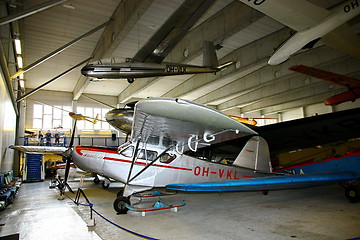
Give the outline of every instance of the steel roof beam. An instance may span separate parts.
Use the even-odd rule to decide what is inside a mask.
[[[46,2],[24,10],[7,16],[2,18],[0,18],[0,25],[3,25],[26,17],[37,13],[43,11],[47,9],[58,5],[67,1],[69,0],[52,0],[47,2]]]

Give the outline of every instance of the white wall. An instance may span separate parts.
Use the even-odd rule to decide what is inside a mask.
[[[0,70],[0,148],[1,146],[0,153],[0,172],[11,170],[15,170],[14,167],[15,166],[14,161],[14,150],[7,148],[11,145],[15,145],[16,133],[16,113],[14,108],[9,94],[7,88],[1,69]]]

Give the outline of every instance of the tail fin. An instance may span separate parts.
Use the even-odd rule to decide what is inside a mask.
[[[260,172],[268,172],[266,173],[272,172],[272,168],[270,159],[270,155],[268,147],[266,140],[259,136],[255,136],[250,138],[240,153],[237,157],[233,164],[242,167],[253,169]]]
[[[203,50],[203,66],[217,68],[219,65],[217,57],[215,50],[215,46],[214,46],[213,42],[208,41],[204,41]]]

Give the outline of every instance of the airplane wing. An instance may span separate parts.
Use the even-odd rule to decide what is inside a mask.
[[[29,153],[47,153],[60,154],[64,153],[67,149],[66,147],[60,147],[42,146],[27,146],[13,145],[9,147],[9,148],[17,150],[22,152]]]
[[[317,23],[323,19],[331,15],[331,12],[314,4],[304,0],[290,1],[286,0],[266,1],[258,1],[238,0],[241,2],[253,8],[275,20],[297,31],[301,31],[309,28]]]
[[[288,175],[257,178],[235,180],[229,181],[217,182],[195,183],[173,184],[166,185],[166,188],[180,191],[257,191],[276,190],[287,189],[302,188],[325,185],[341,183],[349,183],[360,179],[360,177],[358,173],[350,171],[341,171],[337,172],[330,172],[307,174]]]
[[[327,81],[333,83],[344,86],[349,88],[360,87],[360,80],[355,78],[350,77],[334,73],[319,69],[307,66],[301,65],[297,65],[299,66],[293,66],[288,69],[290,70],[304,74],[313,77]]]
[[[355,4],[352,8],[351,1],[344,2],[337,6],[329,10],[320,7],[305,0],[289,1],[285,0],[269,1],[258,1],[238,0],[241,2],[257,10],[279,22],[297,31],[288,41],[279,47],[277,51],[273,54],[269,60],[269,64],[278,64],[286,60],[289,56],[302,48],[308,43],[321,37],[321,41],[332,48],[336,49],[356,58],[360,60],[360,47],[358,43],[360,39],[347,23],[341,24],[344,20],[344,16],[350,19],[358,14],[359,8]]]
[[[178,151],[182,152],[190,150],[195,151],[199,148],[212,144],[251,135],[256,135],[256,132],[243,124],[228,116],[214,109],[189,101],[173,98],[154,98],[140,101],[135,105],[132,136],[131,137],[132,141],[136,142],[140,137],[142,142],[148,142],[154,140],[159,141],[160,138],[165,145],[176,145]]]
[[[259,127],[252,127],[261,136],[267,140],[271,154],[275,154],[281,152],[296,150],[340,141],[344,141],[350,139],[360,137],[360,108],[353,109],[304,118],[295,120],[278,123]],[[234,144],[236,144],[236,138]]]

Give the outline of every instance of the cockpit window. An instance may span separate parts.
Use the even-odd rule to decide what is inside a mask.
[[[138,154],[138,159],[149,160],[153,160],[157,157],[157,153],[156,151],[152,151],[143,149],[139,149]],[[134,147],[135,146],[129,145],[128,147],[120,149],[119,153],[124,156],[129,158],[133,157]]]
[[[134,146],[130,145],[130,146],[124,149],[125,150],[120,150],[120,151],[119,153],[124,156],[126,157],[130,157],[129,158],[133,156],[134,148]]]
[[[140,150],[138,157],[138,159],[150,160],[154,160],[157,156],[157,152],[148,150],[141,149],[143,150]]]

